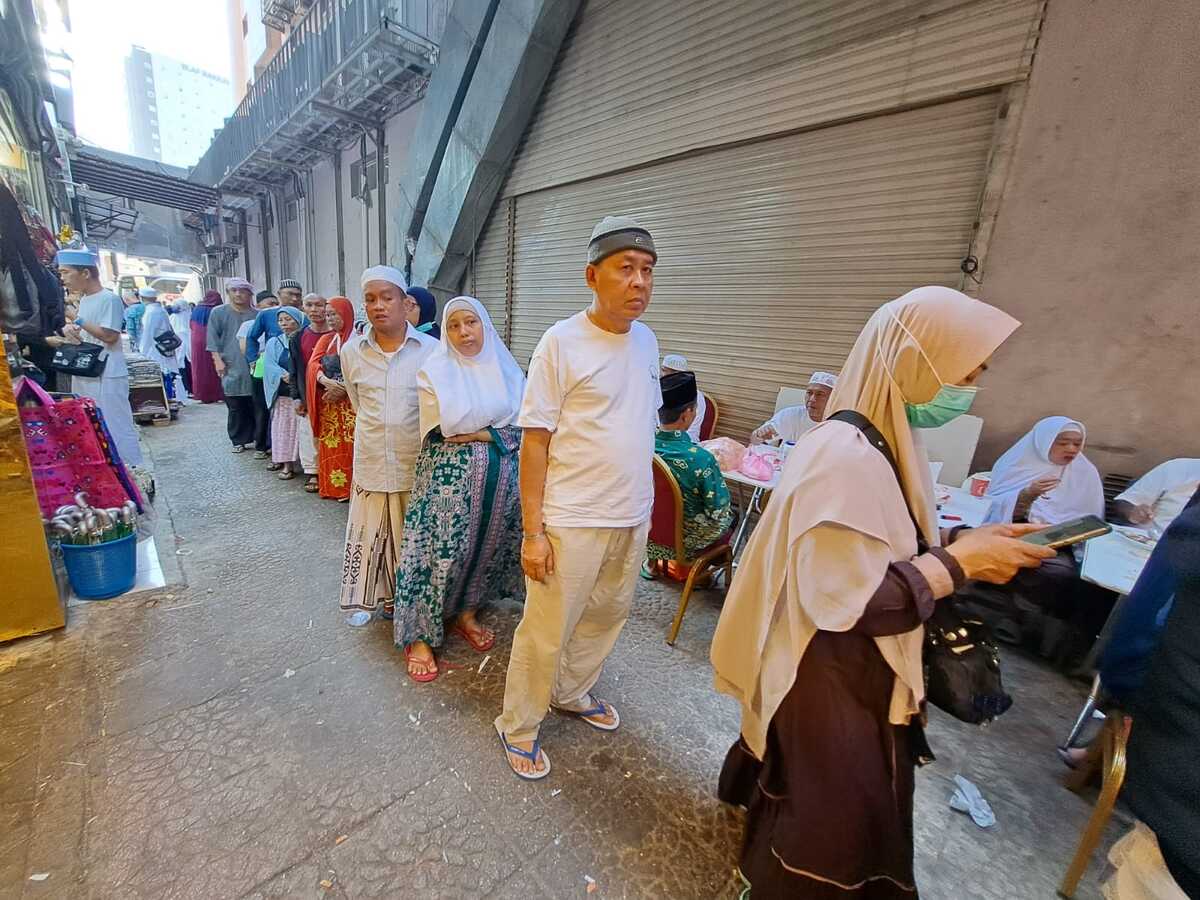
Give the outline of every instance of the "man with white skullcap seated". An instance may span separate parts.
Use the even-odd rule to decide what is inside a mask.
[[[825,418],[826,406],[836,384],[836,375],[816,370],[812,375],[807,386],[805,404],[781,409],[769,420],[754,431],[751,437],[752,445],[775,440],[795,442],[805,433]]]
[[[707,409],[707,401],[704,393],[697,388],[696,393],[696,404],[694,420],[686,430],[693,443],[698,443],[701,439],[701,428],[704,421]],[[662,377],[691,371],[688,361],[682,354],[668,354],[663,357],[661,371]]]
[[[398,269],[388,266],[373,266],[362,272],[361,285],[368,324],[362,334],[354,335],[339,351],[344,388],[356,413],[353,476],[340,597],[341,609],[373,612],[382,605],[387,619],[393,602],[400,541],[420,443],[417,373],[440,342],[409,325],[408,315],[415,302],[407,293],[407,281]],[[351,625],[369,618],[350,616]]]

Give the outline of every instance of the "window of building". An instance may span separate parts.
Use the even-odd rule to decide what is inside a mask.
[[[248,36],[248,17],[244,14],[242,21],[242,28],[244,37]]]
[[[364,178],[365,180],[365,190],[374,192],[378,186],[376,175],[376,157],[372,155],[354,162],[351,166],[350,178],[351,184],[351,196],[360,199],[364,196]],[[388,183],[388,160],[385,155],[383,179],[384,183]]]
[[[286,220],[289,222],[297,221],[298,217],[298,200],[289,200],[286,204]]]

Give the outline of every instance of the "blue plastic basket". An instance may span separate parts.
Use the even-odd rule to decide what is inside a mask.
[[[119,595],[131,589],[136,581],[137,557],[136,533],[114,541],[92,545],[60,544],[69,581],[75,592],[81,599],[90,600],[108,599]]]

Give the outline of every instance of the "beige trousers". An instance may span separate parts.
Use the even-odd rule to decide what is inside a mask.
[[[527,579],[527,596],[522,618],[515,632],[506,681],[503,711],[495,725],[512,741],[534,741],[550,705],[580,711],[590,707],[589,696],[629,614],[650,523],[624,528],[546,528],[554,556],[555,571],[543,584]]]

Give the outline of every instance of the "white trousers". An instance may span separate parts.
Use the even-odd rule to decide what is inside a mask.
[[[91,378],[72,376],[71,392],[94,399],[102,413],[121,460],[127,465],[140,466],[144,463],[138,437],[139,432],[133,416],[129,398],[129,376]]]
[[[527,596],[522,618],[514,634],[506,681],[503,712],[494,722],[510,741],[534,741],[550,705],[580,712],[593,706],[588,697],[629,615],[650,523],[625,528],[545,527],[554,555],[555,572],[542,583],[527,579]]]
[[[299,443],[299,457],[305,475],[316,475],[318,471],[318,461],[317,450],[312,430],[312,421],[309,415],[297,416],[297,432]]]

